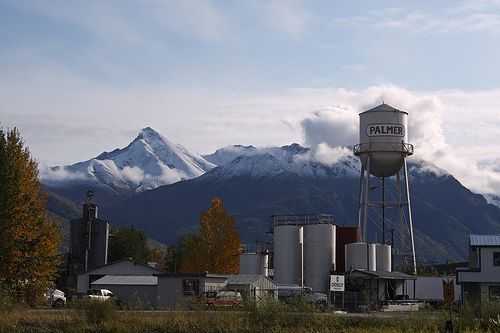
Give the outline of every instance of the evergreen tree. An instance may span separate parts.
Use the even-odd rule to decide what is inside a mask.
[[[35,301],[36,296],[43,288],[48,287],[55,278],[58,271],[59,259],[57,253],[61,240],[61,233],[56,222],[48,218],[45,205],[45,196],[40,187],[37,162],[31,157],[29,150],[25,147],[22,139],[17,129],[7,130],[0,128],[0,279],[4,289],[21,296],[24,300],[31,303]]]
[[[185,252],[181,268],[181,272],[203,272],[207,271],[211,273],[222,274],[237,274],[239,270],[240,238],[236,228],[236,223],[235,219],[230,217],[224,208],[222,200],[218,198],[214,198],[211,202],[211,206],[210,210],[200,213],[200,236],[193,235],[183,238],[183,242],[182,246]]]
[[[133,229],[133,227],[129,228],[122,228],[112,227],[111,232],[112,238],[110,239],[108,261],[111,262],[125,258],[131,258],[139,262],[145,263],[150,260],[150,250],[147,244],[147,238],[143,231]]]

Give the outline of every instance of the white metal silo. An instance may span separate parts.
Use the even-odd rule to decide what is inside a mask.
[[[371,271],[376,271],[377,263],[377,253],[376,255],[377,248],[377,244],[371,243],[369,244],[368,245],[368,270]]]
[[[386,244],[377,244],[376,257],[377,262],[376,266],[376,270],[379,271],[384,271],[388,272],[392,271],[391,254],[391,246]]]
[[[336,229],[335,225],[329,224],[311,224],[304,227],[304,246],[305,272],[304,276],[305,280],[305,285],[319,292],[325,292],[329,290],[329,285],[330,271],[335,270]]]
[[[345,271],[348,272],[352,269],[368,270],[368,247],[367,243],[363,242],[358,242],[356,243],[345,244]]]
[[[408,143],[408,113],[394,108],[385,103],[359,114],[360,120],[359,137],[361,142],[354,146],[354,154],[360,157],[362,164],[359,196],[358,219],[358,225],[362,230],[362,240],[368,243],[368,221],[378,219],[381,215],[382,243],[386,243],[386,221],[385,212],[386,208],[394,208],[399,210],[399,218],[401,234],[400,249],[399,253],[403,255],[410,251],[413,259],[414,274],[416,274],[416,262],[412,219],[408,181],[408,170],[405,158],[413,154],[413,146]],[[396,180],[394,185],[389,186],[389,191],[392,191],[392,195],[386,195],[385,178],[396,175]],[[410,239],[410,246],[404,241],[406,230]],[[380,212],[371,212],[378,208]]]
[[[268,254],[266,253],[259,252],[257,253],[244,253],[240,255],[240,274],[256,274],[268,276]]]
[[[274,280],[279,284],[301,284],[301,254],[299,242],[299,226],[293,225],[281,225],[274,227]]]

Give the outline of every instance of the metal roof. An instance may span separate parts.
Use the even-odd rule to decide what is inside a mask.
[[[359,113],[361,114],[369,112],[390,111],[399,112],[407,113],[407,112],[399,110],[387,104],[383,103],[379,105],[366,111]]]
[[[107,275],[91,283],[93,285],[158,285],[158,277],[156,276],[122,275]]]
[[[353,273],[351,273],[351,275],[355,275],[355,273],[358,273],[381,279],[405,280],[414,280],[417,278],[414,276],[403,273],[395,271],[388,272],[386,271],[371,271],[361,270],[355,269]]]
[[[500,234],[471,234],[470,237],[470,246],[500,246]]]
[[[263,278],[272,281],[275,285],[276,283],[267,277],[263,275],[255,274],[240,274],[229,277],[227,281],[228,286],[229,285],[250,285],[255,283],[261,279]]]
[[[134,264],[135,265],[139,265],[150,269],[155,271],[159,273],[163,273],[163,271],[151,266],[150,265],[139,262],[136,261],[131,258],[122,258],[124,259],[119,259],[110,263],[91,268],[77,274],[79,275],[91,272],[99,269],[104,267],[108,267],[122,262],[130,262]]]

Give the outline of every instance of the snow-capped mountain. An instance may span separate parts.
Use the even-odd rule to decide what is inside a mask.
[[[219,149],[214,154],[202,156],[207,160],[219,166],[205,175],[204,178],[212,177],[216,178],[225,177],[241,176],[243,175],[255,178],[266,176],[272,176],[284,172],[290,172],[305,177],[311,177],[328,178],[342,176],[355,177],[359,176],[360,168],[360,163],[359,159],[352,155],[344,156],[334,163],[324,163],[317,161],[313,151],[309,148],[303,147],[296,143],[286,146],[262,148],[258,148],[251,146],[245,146],[237,145]]]
[[[62,167],[57,166],[41,172],[41,182],[54,189],[65,188],[71,186],[84,185],[100,187],[121,194],[139,192],[179,181],[198,177],[216,166],[199,155],[190,152],[183,146],[173,143],[151,128],[147,127],[141,130],[138,136],[126,147],[122,149],[116,149],[110,152],[105,152],[90,160]]]

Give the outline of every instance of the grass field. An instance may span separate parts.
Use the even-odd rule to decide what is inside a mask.
[[[239,311],[207,311],[203,310],[163,312],[133,311],[117,311],[112,304],[100,303],[83,304],[73,309],[56,310],[48,309],[31,309],[17,305],[3,306],[0,310],[0,332],[7,332],[137,332],[337,332],[443,332],[447,315],[443,312],[421,312],[401,314],[378,314],[358,316],[348,316],[325,312],[316,312],[308,308],[303,309],[291,308],[277,302],[270,301],[258,306],[250,305]],[[455,332],[500,332],[500,316],[497,323],[495,314],[500,313],[500,304],[497,303],[484,311],[485,316],[476,318],[472,310],[466,310],[454,315]]]

